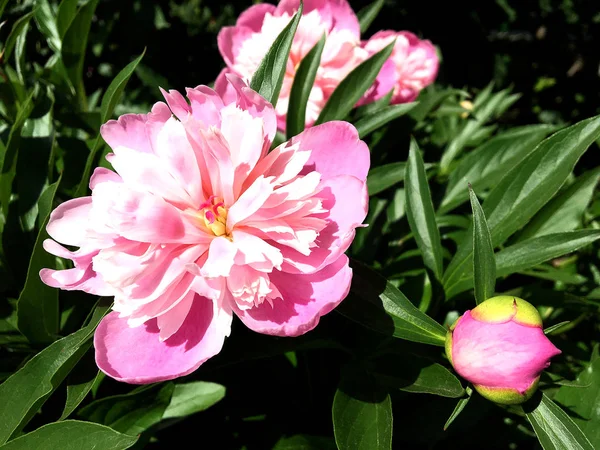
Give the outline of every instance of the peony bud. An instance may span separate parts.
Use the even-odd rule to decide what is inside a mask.
[[[537,388],[541,372],[550,365],[550,359],[561,353],[543,333],[542,320],[536,308],[524,300],[510,296],[499,296],[488,299],[470,311],[466,311],[450,328],[446,338],[446,353],[455,370],[464,378],[472,383],[474,387],[483,397],[500,404],[519,404],[529,399]]]

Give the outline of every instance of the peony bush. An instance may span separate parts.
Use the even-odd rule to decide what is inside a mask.
[[[417,30],[373,29],[391,6],[379,0],[360,10],[346,0],[287,0],[249,5],[235,18],[208,21],[220,67],[201,80],[183,73],[186,87],[172,85],[158,71],[174,56],[148,47],[116,68],[113,57],[119,43],[106,40],[113,27],[129,27],[107,13],[108,2],[39,1],[0,5],[7,24],[0,60],[0,276],[2,282],[0,419],[0,448],[85,449],[172,448],[200,433],[207,448],[307,448],[351,450],[406,448],[598,448],[598,287],[598,169],[584,153],[600,141],[600,116],[561,124],[512,125],[509,112],[520,95],[493,86],[458,89],[443,83],[443,40],[434,44]],[[156,32],[171,28],[159,3],[152,4]],[[178,43],[175,51],[194,51],[192,40]],[[110,78],[96,87],[95,75]]]

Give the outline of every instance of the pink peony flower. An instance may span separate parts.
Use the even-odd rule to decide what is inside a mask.
[[[360,29],[358,19],[346,0],[305,0],[303,14],[293,41],[282,87],[276,108],[279,129],[285,130],[285,123],[291,89],[298,66],[303,58],[325,34],[326,40],[315,82],[309,97],[306,114],[306,125],[310,126],[314,123],[333,91],[348,74],[369,56],[368,51],[360,46]],[[299,0],[281,0],[277,7],[264,3],[252,6],[240,15],[235,26],[222,28],[218,36],[218,47],[228,67],[221,72],[215,83],[215,89],[224,96],[227,86],[224,74],[233,72],[249,82],[263,58],[278,35],[289,22],[299,6]]]
[[[510,296],[500,296],[486,300],[472,310],[464,313],[449,330],[446,343],[446,352],[454,368],[462,377],[471,382],[481,395],[497,403],[508,404],[522,403],[531,397],[536,390],[541,372],[550,365],[550,359],[561,353],[549,340],[543,332],[541,318],[536,308],[524,300]]]
[[[369,103],[383,97],[393,88],[391,104],[405,103],[414,101],[417,97],[421,90],[433,82],[437,75],[439,63],[435,47],[429,40],[419,40],[413,33],[406,31],[379,31],[367,41],[363,42],[363,46],[371,55],[376,53],[396,39],[392,54],[380,72],[373,87],[366,94],[361,101],[361,104]]]
[[[58,271],[43,269],[39,275],[46,284],[68,290],[82,290],[96,295],[114,296],[113,311],[102,320],[95,333],[96,362],[101,370],[115,379],[131,383],[150,383],[187,375],[221,350],[225,337],[229,335],[233,313],[255,332],[281,336],[298,336],[316,327],[320,317],[334,309],[348,294],[352,275],[345,252],[367,213],[368,198],[365,181],[369,166],[369,150],[352,125],[344,122],[330,122],[304,132],[268,153],[277,128],[274,108],[235,75],[227,78],[236,94],[233,103],[224,103],[222,98],[206,86],[186,90],[189,103],[178,91],[163,92],[168,104],[158,102],[147,115],[128,114],[104,124],[100,132],[113,151],[108,157],[116,172],[97,167],[89,184],[93,195],[68,201],[53,210],[47,229],[52,239],[43,243],[47,252],[73,261],[74,268]],[[58,243],[80,248],[71,252]]]

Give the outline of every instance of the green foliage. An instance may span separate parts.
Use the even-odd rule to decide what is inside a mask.
[[[304,130],[306,118],[306,109],[310,93],[312,89],[317,73],[321,59],[322,52],[325,45],[326,36],[324,35],[311,50],[302,60],[295,75],[293,84],[291,89],[287,116],[286,121],[286,129],[287,137],[290,138],[298,134]]]
[[[300,2],[299,8],[286,27],[281,32],[275,40],[265,56],[254,74],[250,83],[250,87],[261,95],[275,106],[278,100],[285,73],[291,46],[303,9],[303,4]]]
[[[372,85],[383,65],[390,55],[393,49],[394,41],[383,49],[375,54],[352,70],[336,88],[327,102],[316,121],[315,125],[334,120],[342,120],[347,116],[370,86]]]
[[[600,360],[598,353],[600,290],[600,170],[594,157],[600,142],[600,116],[584,120],[570,111],[538,111],[524,117],[520,89],[525,97],[549,95],[567,103],[569,95],[582,105],[598,100],[593,94],[566,94],[565,81],[554,73],[538,77],[528,90],[496,81],[481,89],[443,86],[453,75],[443,67],[458,63],[445,55],[440,82],[425,89],[414,103],[390,105],[391,93],[376,102],[356,107],[390,55],[393,43],[363,62],[338,85],[316,121],[350,120],[370,149],[368,228],[359,228],[351,249],[352,285],[347,298],[312,331],[295,339],[258,335],[236,321],[221,353],[185,378],[139,387],[117,383],[96,368],[92,346],[93,331],[113,300],[50,288],[39,279],[40,268],[69,269],[73,266],[42,249],[50,213],[59,203],[88,194],[89,177],[97,166],[111,167],[102,157],[110,151],[99,133],[101,124],[124,113],[146,113],[158,99],[158,89],[209,84],[223,64],[216,52],[216,32],[233,21],[246,5],[195,0],[112,2],[65,0],[1,0],[0,109],[0,449],[83,449],[170,448],[180,440],[199,433],[210,448],[336,449],[445,448],[533,448],[538,440],[544,449],[600,448]],[[541,378],[539,394],[521,407],[499,407],[487,402],[453,371],[443,351],[447,329],[462,313],[496,293],[523,297],[537,307],[546,324],[545,333],[563,352]],[[302,7],[271,45],[249,84],[274,105],[282,88],[292,41],[302,13]],[[288,137],[304,131],[308,99],[327,47],[324,35],[295,67],[286,125]],[[363,6],[358,15],[362,31],[402,18],[408,9],[431,6],[378,0]],[[577,15],[575,6],[554,7],[544,4],[542,18],[560,12],[572,22]],[[504,2],[500,6],[515,21],[521,10]]]

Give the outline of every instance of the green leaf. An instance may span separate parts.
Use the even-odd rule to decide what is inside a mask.
[[[56,19],[56,27],[61,41],[65,36],[72,22],[76,15],[77,9],[78,0],[62,0],[59,6]]]
[[[580,230],[571,232],[552,234],[530,239],[505,248],[496,254],[496,277],[503,277],[535,266],[549,260],[574,251],[599,239],[600,235],[600,230]],[[449,298],[473,287],[472,267],[469,272],[465,272],[459,283],[454,284],[447,292]]]
[[[569,232],[552,234],[526,240],[505,248],[496,254],[497,272],[497,276],[505,276],[512,273],[532,267],[546,261],[574,251],[595,241],[600,239],[600,230],[595,230],[590,229]]]
[[[64,409],[59,420],[64,420],[75,411],[75,410],[88,395],[95,383],[99,382],[104,376],[103,372],[99,371],[95,361],[94,352],[88,351],[82,358],[68,376],[65,383],[66,385],[67,396]]]
[[[8,2],[8,0],[0,0],[0,18],[2,17],[5,7]]]
[[[480,193],[495,186],[504,175],[526,158],[540,141],[557,127],[546,125],[534,125],[512,129],[496,136],[471,152],[461,160],[455,170],[451,172],[446,192],[439,209],[439,213],[445,213],[469,200],[468,192],[464,187],[467,182],[471,183],[473,189]]]
[[[34,449],[53,450],[123,450],[131,447],[137,440],[138,436],[129,436],[117,432],[108,427],[87,422],[70,420],[47,424],[4,445],[0,446],[0,450],[30,450]]]
[[[10,33],[6,39],[2,52],[3,52],[3,60],[8,61],[15,47],[17,39],[28,25],[35,12],[35,10],[24,15],[17,20],[14,23]]]
[[[55,263],[55,257],[44,250],[43,241],[49,237],[46,228],[50,215],[53,201],[60,180],[47,187],[40,198],[39,205],[39,215],[44,218],[31,256],[25,284],[17,303],[17,323],[20,332],[27,337],[30,342],[37,344],[47,344],[52,342],[58,333],[59,326],[58,313],[58,290],[46,285],[41,281],[39,273],[42,268],[53,268]]]
[[[469,192],[473,216],[473,266],[475,299],[478,304],[493,296],[495,290],[496,270],[496,265],[493,246],[485,215],[471,186],[469,186]]]
[[[18,151],[20,143],[21,132],[25,122],[33,110],[33,91],[20,109],[13,125],[10,131],[8,140],[4,151],[0,156],[0,201],[3,217],[7,217],[13,181],[16,174],[16,170]]]
[[[119,102],[126,86],[131,76],[134,72],[137,66],[144,57],[146,49],[144,49],[140,55],[121,70],[117,76],[113,79],[102,98],[101,107],[101,123],[104,123],[111,118],[115,108]]]
[[[314,83],[320,63],[322,54],[326,39],[324,34],[314,47],[306,55],[302,60],[295,74],[290,94],[286,122],[286,131],[288,138],[295,136],[304,130],[306,121],[306,109],[310,93]]]
[[[578,177],[574,183],[562,191],[545,206],[527,225],[519,236],[519,240],[524,240],[530,238],[553,233],[569,231],[573,230],[581,226],[583,214],[593,198],[596,186],[600,177],[600,167],[593,170],[589,171]]]
[[[554,134],[544,141],[524,160],[502,178],[486,199],[483,205],[494,247],[503,243],[516,231],[523,227],[556,193],[568,177],[579,158],[585,151],[600,135],[600,117],[595,117],[581,122]],[[454,285],[461,282],[465,272],[469,272],[473,248],[472,239],[466,239],[461,245],[446,270],[443,282],[446,292],[452,291]]]
[[[363,138],[372,132],[392,121],[406,114],[419,104],[416,102],[387,106],[371,114],[362,117],[354,124],[359,133],[359,138]]]
[[[104,123],[111,118],[115,108],[118,103],[131,76],[142,59],[145,53],[145,48],[141,55],[122,69],[119,73],[113,80],[109,86],[102,99],[101,108],[101,123]],[[98,150],[102,147],[103,142],[102,138],[99,134],[88,156],[81,181],[75,193],[75,198],[86,194],[88,188],[88,184],[91,173]]]
[[[412,138],[410,147],[408,161],[406,166],[405,179],[406,201],[406,211],[409,224],[422,255],[425,265],[431,269],[437,279],[441,278],[443,267],[443,261],[441,240],[436,220],[424,164],[416,141]]]
[[[532,426],[544,450],[593,450],[594,447],[573,420],[558,406],[544,394],[535,396],[524,405],[526,415]],[[538,405],[533,406],[538,401]]]
[[[456,137],[452,139],[442,156],[440,163],[440,173],[445,174],[449,173],[450,165],[453,161],[463,150],[472,136],[479,131],[496,111],[502,102],[508,94],[508,89],[495,94],[479,108],[475,107],[474,118],[468,120]]]
[[[48,0],[38,0],[36,3],[36,8],[34,11],[35,20],[39,30],[46,37],[49,47],[56,52],[60,52],[61,46],[61,39],[57,28],[55,16],[51,6]]]
[[[392,439],[392,407],[389,394],[383,389],[369,376],[356,371],[346,375],[342,380],[333,400],[332,415],[335,439],[339,450],[369,450],[376,449],[380,450],[391,449]]]
[[[134,435],[140,434],[162,420],[164,414],[170,402],[174,389],[174,383],[167,383],[145,386],[126,394],[116,395],[96,400],[80,410],[77,415],[90,421],[106,425],[117,431],[127,434]]]
[[[377,16],[382,8],[385,2],[384,0],[376,0],[376,1],[366,6],[360,10],[357,14],[360,26],[360,30],[361,34],[365,33]]]
[[[555,397],[555,401],[573,413],[573,420],[581,429],[589,439],[594,448],[600,448],[600,410],[598,406],[600,403],[600,358],[598,350],[598,346],[595,346],[590,363],[586,369],[581,372],[576,381],[579,385],[583,385],[586,387],[578,387],[564,386],[559,389]]]
[[[437,107],[446,99],[454,95],[469,96],[468,92],[456,89],[447,89],[440,91],[436,90],[435,86],[431,85],[420,93],[417,106],[410,111],[409,115],[417,122],[423,121],[431,111]]]
[[[367,187],[370,196],[374,195],[387,189],[404,180],[406,168],[406,163],[402,162],[396,162],[376,167],[370,170],[367,179]]]
[[[99,307],[95,309],[100,313],[95,315],[89,325],[66,337],[55,342],[29,360],[22,368],[0,385],[0,437],[0,444],[4,443],[22,429],[29,421],[63,380],[91,345],[90,339],[97,324],[101,318],[104,310]]]
[[[446,422],[443,428],[444,431],[446,431],[454,420],[457,418],[464,409],[471,398],[472,392],[472,388],[468,386],[465,390],[467,395],[459,400],[455,408]]]
[[[353,260],[351,264],[353,271],[353,277],[350,295],[335,310],[342,315],[368,328],[389,336],[393,336],[411,341],[440,346],[444,346],[446,334],[446,329],[417,308],[394,286],[381,276],[362,264]]]
[[[335,443],[332,439],[324,437],[307,435],[296,435],[288,437],[284,437],[279,440],[273,448],[272,450],[337,450]]]
[[[377,53],[375,54],[352,70],[336,88],[327,102],[316,121],[315,125],[334,120],[343,120],[353,108],[367,90],[371,87],[383,65],[391,54],[395,41]]]
[[[285,73],[291,47],[295,33],[303,11],[303,3],[300,2],[298,10],[287,25],[277,37],[261,62],[253,76],[249,86],[261,95],[275,107],[278,100]]]
[[[566,325],[570,323],[570,321],[564,321],[557,324],[551,326],[544,329],[544,334],[548,335],[557,334],[556,331],[561,329]]]
[[[39,201],[43,191],[47,187],[48,181],[49,165],[53,152],[55,137],[55,131],[53,117],[53,111],[54,101],[50,89],[45,96],[40,95],[36,101],[36,105],[31,117],[25,121],[21,134],[16,171],[16,184],[13,188],[18,198],[17,205],[22,229],[26,232],[32,232],[37,222],[39,226],[46,216],[39,218]]]
[[[103,372],[96,370],[95,376],[91,379],[78,384],[67,386],[67,397],[63,411],[59,420],[63,420],[70,416],[87,396],[97,382],[104,376]]]
[[[184,417],[207,409],[221,400],[225,395],[226,390],[224,386],[216,383],[198,381],[175,385],[175,388],[170,403],[165,411],[163,415],[163,419]]]
[[[428,359],[405,353],[391,355],[387,353],[373,361],[374,365],[373,374],[380,383],[385,386],[407,392],[432,394],[452,398],[457,398],[463,396],[465,392],[458,378],[442,365]]]
[[[91,0],[80,7],[66,32],[62,43],[61,54],[64,65],[69,79],[75,88],[77,96],[79,108],[82,112],[87,110],[87,103],[83,78],[83,72],[85,55],[88,37],[95,10],[99,0]]]

